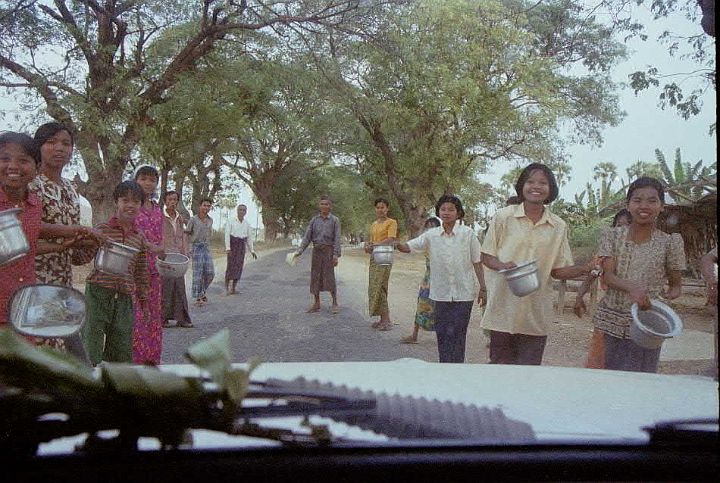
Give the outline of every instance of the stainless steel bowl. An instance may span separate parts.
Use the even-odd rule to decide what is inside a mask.
[[[540,287],[540,283],[537,266],[537,261],[533,261],[522,263],[514,268],[499,271],[498,273],[503,274],[508,285],[513,294],[519,297],[525,296],[537,291]]]
[[[647,310],[640,310],[636,303],[631,306],[631,312],[633,320],[630,326],[630,338],[638,345],[647,349],[656,349],[661,346],[665,340],[680,334],[683,329],[682,321],[675,311],[665,304],[657,300],[651,300],[651,308]]]
[[[6,265],[23,257],[29,252],[30,246],[24,232],[20,221],[16,215],[22,210],[18,208],[9,209],[0,212],[0,266]]]
[[[167,253],[164,260],[160,259],[156,260],[156,266],[161,277],[170,278],[176,278],[184,276],[189,266],[189,258],[183,254],[177,253]]]
[[[125,275],[129,274],[129,266],[132,259],[141,250],[115,242],[107,241],[98,251],[95,258],[95,268],[100,271],[110,274],[121,275]]]
[[[377,245],[373,247],[372,255],[374,262],[380,265],[392,265],[393,261],[393,245]]]

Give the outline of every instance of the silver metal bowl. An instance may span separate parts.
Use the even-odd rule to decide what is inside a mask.
[[[157,258],[156,265],[159,273],[161,277],[170,278],[178,278],[184,276],[189,266],[189,258],[183,254],[177,253],[167,253],[164,260]]]
[[[23,210],[18,208],[9,209],[0,212],[0,266],[6,265],[23,257],[29,252],[30,246],[24,232],[20,221],[16,215]]]
[[[535,260],[523,263],[511,269],[501,270],[497,272],[503,275],[510,289],[515,296],[522,297],[528,295],[536,291],[540,288],[540,282],[538,272],[537,263]]]
[[[372,255],[374,262],[380,265],[392,265],[393,261],[393,245],[377,245],[373,247]]]
[[[633,320],[630,326],[630,338],[638,345],[647,349],[656,349],[661,346],[665,340],[680,334],[683,329],[682,321],[675,311],[665,304],[657,300],[651,300],[651,308],[647,310],[640,310],[635,302],[631,307],[631,312]]]
[[[130,262],[141,250],[115,242],[109,241],[99,248],[95,258],[95,268],[100,271],[110,274],[121,275],[125,275],[129,274],[129,268]]]

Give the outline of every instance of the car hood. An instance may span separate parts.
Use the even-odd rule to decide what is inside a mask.
[[[252,380],[259,381],[274,379],[289,380],[301,378],[393,395],[420,397],[501,409],[508,418],[531,424],[538,442],[583,443],[622,442],[642,444],[650,439],[643,428],[669,421],[718,418],[718,382],[708,377],[652,374],[564,367],[429,363],[412,358],[385,362],[263,363],[252,373]],[[209,431],[194,431],[194,446],[200,448],[257,445],[259,440],[229,436]],[[163,365],[160,369],[188,376],[197,374],[197,367],[189,365]]]

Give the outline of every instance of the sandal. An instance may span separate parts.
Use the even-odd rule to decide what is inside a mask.
[[[388,331],[392,330],[392,323],[390,322],[386,322],[388,323],[384,323],[378,326],[378,330],[383,331]]]
[[[401,337],[400,342],[403,344],[418,344],[418,343],[417,339],[416,339],[411,336],[407,336],[402,338]]]
[[[370,326],[372,327],[370,328],[376,329],[380,327],[381,323],[381,321],[380,320],[373,322]]]
[[[320,311],[320,307],[315,305],[311,305],[306,311],[306,313],[315,313]]]
[[[338,314],[340,310],[339,306],[336,305],[331,308],[331,313],[334,314]]]

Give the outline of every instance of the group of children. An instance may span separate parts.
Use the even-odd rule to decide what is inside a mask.
[[[178,239],[171,237],[164,243],[165,216],[160,205],[151,198],[157,188],[159,178],[157,170],[148,166],[141,167],[136,173],[134,179],[121,182],[112,193],[116,211],[110,219],[92,229],[79,225],[79,208],[77,195],[69,182],[60,176],[63,167],[70,161],[74,141],[69,130],[58,123],[48,123],[39,128],[34,138],[21,133],[7,132],[0,135],[0,210],[19,208],[17,215],[30,247],[24,257],[0,267],[0,325],[7,324],[8,299],[20,287],[38,282],[72,286],[72,265],[80,265],[92,260],[98,248],[108,240],[138,249],[125,274],[112,274],[93,269],[85,283],[86,319],[81,334],[92,364],[105,361],[159,364],[162,348],[162,329],[172,317],[182,326],[192,326],[187,313],[184,284],[165,291],[156,266],[157,257],[164,257],[166,249]],[[163,306],[163,298],[172,299],[175,294],[182,297],[180,303]],[[186,230],[181,219],[179,239],[184,240]]]
[[[420,289],[414,332],[402,342],[416,342],[419,328],[436,331],[440,362],[463,362],[467,329],[475,293],[479,304],[486,306],[480,325],[489,336],[489,359],[491,364],[516,364],[537,365],[541,363],[552,317],[552,279],[572,279],[584,276],[589,282],[600,276],[607,291],[593,314],[594,331],[588,366],[631,371],[657,372],[660,349],[644,349],[630,340],[629,329],[632,319],[630,308],[634,302],[642,309],[648,309],[652,298],[676,299],[681,293],[681,272],[686,266],[683,242],[679,234],[670,235],[656,228],[656,221],[663,209],[665,193],[662,183],[650,177],[640,177],[629,186],[626,199],[627,211],[617,216],[612,227],[601,237],[596,256],[588,264],[574,265],[569,245],[567,224],[546,206],[558,197],[558,187],[554,174],[546,165],[532,163],[521,172],[515,186],[517,197],[513,203],[498,211],[491,220],[482,247],[469,228],[459,224],[464,214],[460,200],[453,196],[442,196],[434,209],[442,224],[432,228],[428,222],[421,236],[397,246],[401,252],[421,251],[428,257],[427,270]],[[540,289],[524,297],[514,296],[500,271],[530,260],[537,260]],[[582,299],[587,283],[579,292],[575,310],[579,317],[587,310]]]

